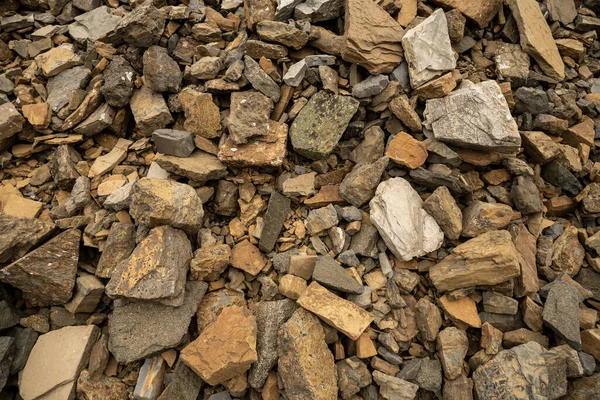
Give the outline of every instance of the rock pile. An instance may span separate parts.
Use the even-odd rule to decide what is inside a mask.
[[[162,400],[301,399],[342,400],[596,399],[600,389],[600,155],[594,147],[600,140],[600,7],[598,0],[184,0],[0,0],[0,390],[2,399]]]

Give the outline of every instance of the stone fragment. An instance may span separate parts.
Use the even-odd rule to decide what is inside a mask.
[[[163,97],[160,93],[154,93],[149,87],[144,85],[139,89],[135,91],[130,101],[130,107],[138,128],[145,136],[149,136],[154,131],[162,128],[174,121]]]
[[[439,299],[440,304],[448,317],[458,326],[465,325],[469,327],[480,328],[482,324],[479,315],[478,315],[476,303],[469,297],[465,297],[453,300],[446,294]]]
[[[319,22],[334,19],[342,15],[344,8],[344,2],[339,0],[308,0],[295,6],[294,17],[297,20],[308,19],[312,22]]]
[[[315,314],[328,324],[346,335],[353,340],[357,340],[358,338],[370,324],[373,318],[369,313],[356,305],[335,295],[316,282],[312,282],[297,301],[299,305]]]
[[[22,257],[33,247],[47,238],[54,231],[55,227],[52,223],[32,218],[21,218],[5,215],[0,215],[0,262],[4,263],[9,262]]]
[[[113,223],[105,244],[104,250],[100,257],[96,271],[96,276],[103,278],[110,278],[120,262],[128,258],[135,247],[135,226],[130,223]]]
[[[218,106],[214,104],[212,95],[208,93],[203,93],[191,87],[186,87],[178,94],[178,98],[183,108],[185,115],[185,121],[183,126],[185,130],[208,139],[211,139],[219,136],[218,132],[221,128],[220,121],[220,115]]]
[[[101,299],[102,295],[104,292],[104,286],[100,280],[93,275],[86,274],[82,274],[76,279],[75,293],[72,299],[65,306],[66,309],[72,313],[93,313]]]
[[[298,309],[287,322],[280,326],[277,337],[278,355],[278,370],[288,397],[333,399],[337,398],[337,392],[336,371],[333,356],[329,350],[325,341],[325,333],[318,319],[310,313],[303,309]]]
[[[165,385],[163,383],[167,367],[165,360],[159,355],[145,360],[141,367],[133,394],[135,398],[142,400],[152,399],[156,399],[163,390]]]
[[[133,218],[139,223],[151,227],[168,224],[174,227],[195,232],[201,227],[204,214],[201,201],[192,187],[170,180],[162,179],[142,178],[133,185],[130,212]]]
[[[452,71],[430,81],[415,89],[415,93],[423,100],[427,100],[437,98],[441,98],[446,96],[456,88],[457,84],[453,76]]]
[[[415,139],[410,134],[403,132],[398,132],[389,143],[385,154],[393,162],[398,165],[413,169],[417,168],[424,164],[428,156],[427,148],[425,143]]]
[[[283,77],[285,84],[291,87],[298,87],[302,82],[305,76],[308,67],[305,61],[303,59],[289,67],[287,71]]]
[[[274,2],[262,0],[244,0],[244,9],[246,17],[246,22],[249,28],[253,29],[258,22],[266,20],[270,21],[274,20],[275,14],[276,3]]]
[[[350,357],[336,363],[338,385],[340,392],[339,394],[343,400],[349,400],[352,396],[356,394],[364,387],[368,386],[372,381],[371,375],[366,365],[356,357]]]
[[[190,132],[170,129],[160,129],[152,132],[152,138],[158,152],[178,157],[186,157],[190,156],[195,148],[193,136]]]
[[[201,58],[195,63],[191,67],[190,74],[195,78],[201,80],[208,80],[215,79],[220,71],[223,67],[222,60],[218,57],[205,56]]]
[[[518,310],[518,304],[517,300],[499,293],[487,291],[483,293],[483,307],[484,311],[492,313],[500,314],[504,314],[515,315]]]
[[[136,73],[127,60],[121,56],[115,56],[104,71],[104,83],[100,90],[106,101],[110,105],[114,107],[124,107],[129,101],[133,94],[134,84],[134,78]],[[63,76],[58,74],[57,78]],[[48,102],[51,104],[50,96]],[[76,70],[76,68],[68,71]]]
[[[304,32],[294,26],[287,23],[274,21],[262,20],[256,26],[256,33],[265,41],[278,43],[297,50],[302,48],[308,42],[308,35]]]
[[[391,100],[388,107],[397,118],[401,120],[403,124],[407,126],[411,131],[420,132],[422,131],[422,123],[420,118],[410,103],[406,95],[400,95]]]
[[[177,346],[181,343],[188,330],[192,318],[196,312],[200,302],[209,286],[203,282],[187,282],[186,287],[185,298],[182,305],[175,307],[168,306],[156,303],[140,302],[132,302],[115,307],[109,317],[108,329],[109,333],[109,349],[117,361],[121,363],[129,363]]]
[[[266,260],[257,247],[252,244],[249,240],[246,239],[234,246],[231,256],[230,264],[234,267],[244,271],[254,276],[258,275],[266,264]]]
[[[22,398],[27,399],[47,398],[66,399],[71,398],[75,390],[76,381],[81,371],[87,364],[92,347],[99,334],[99,329],[93,325],[86,326],[71,326],[56,330],[40,336],[30,354],[22,373],[19,385],[19,392]]]
[[[417,192],[411,187],[409,182],[401,178],[393,178],[380,184],[377,189],[375,196],[370,202],[370,218],[389,249],[393,252],[395,256],[405,261],[409,261],[413,258],[421,256],[436,250],[441,246],[444,236],[434,219],[422,209],[422,201]]]
[[[564,191],[573,195],[577,195],[584,188],[577,178],[569,169],[561,164],[557,159],[544,166],[542,170],[542,178],[547,182],[562,189]]]
[[[551,268],[558,272],[565,272],[571,277],[576,275],[579,271],[583,263],[585,251],[578,238],[578,230],[573,226],[569,226],[555,241],[553,245],[552,264]]]
[[[415,315],[417,327],[423,340],[430,341],[434,341],[436,338],[442,325],[442,318],[439,310],[427,297],[423,297],[415,304]]]
[[[223,244],[214,244],[216,245],[204,246],[194,252],[194,257],[191,261],[190,266],[190,280],[195,280],[214,281],[218,280],[221,274],[229,264],[231,253],[229,245]]]
[[[436,342],[436,346],[440,359],[443,368],[444,374],[447,379],[456,379],[462,372],[464,357],[466,356],[468,348],[468,340],[466,334],[462,331],[454,327],[444,328],[438,335]]]
[[[496,14],[501,3],[501,0],[493,0],[484,2],[480,2],[476,0],[435,0],[434,3],[444,7],[457,9],[467,17],[477,23],[478,26],[482,28],[486,27]]]
[[[166,48],[157,45],[149,47],[144,53],[143,58],[143,71],[145,83],[149,88],[155,92],[166,92],[177,93],[180,89],[183,76],[176,61],[169,56]]]
[[[254,138],[244,145],[236,145],[231,138],[227,139],[224,145],[220,147],[218,155],[219,160],[225,164],[240,167],[277,167],[282,165],[287,151],[287,146],[288,128],[287,124],[270,121],[269,126],[269,134]]]
[[[36,103],[38,104],[23,105],[22,109],[23,115],[34,128],[41,129],[47,128],[50,123],[51,118],[52,114],[50,105],[47,103]]]
[[[88,41],[94,42],[98,40],[107,40],[122,19],[117,15],[113,15],[106,6],[96,7],[83,14],[79,15],[74,18],[75,22],[69,24],[68,28],[69,34],[72,38],[81,43]]]
[[[516,123],[512,117],[505,99],[496,81],[486,81],[454,91],[442,99],[432,99],[427,101],[424,113],[426,127],[433,130],[433,135],[436,139],[456,146],[478,150],[508,152],[518,150],[521,140]]]
[[[288,299],[276,301],[262,301],[258,303],[256,312],[257,334],[257,346],[256,348],[258,361],[251,368],[248,377],[248,381],[251,386],[258,389],[262,387],[267,379],[269,371],[277,364],[278,358],[278,351],[277,338],[279,329],[292,315],[297,307],[293,301]]]
[[[577,350],[581,350],[580,322],[579,321],[579,294],[576,288],[561,281],[556,281],[551,284],[551,288],[549,292],[544,305],[543,316],[544,323],[552,328],[561,338],[565,339],[570,346]]]
[[[243,144],[248,143],[248,139],[254,137],[267,135],[270,133],[269,126],[269,117],[273,109],[273,103],[271,99],[264,95],[258,92],[249,91],[247,92],[235,92],[231,94],[231,98],[230,113],[227,119],[227,125],[231,140],[236,144]]]
[[[224,309],[214,322],[205,328],[197,339],[186,346],[180,353],[181,360],[206,382],[211,385],[215,386],[244,373],[250,368],[251,364],[257,361],[256,344],[257,327],[255,318],[248,309],[233,305]],[[219,346],[214,345],[219,342]]]
[[[456,67],[456,62],[449,38],[447,21],[442,9],[438,9],[426,19],[415,27],[408,30],[402,38],[402,45],[409,67],[410,82],[412,87],[416,88],[431,80],[440,76]],[[422,51],[425,47],[427,51]]]
[[[114,120],[117,111],[106,103],[101,105],[94,111],[76,127],[72,130],[77,133],[86,136],[93,136],[110,127]]]
[[[0,140],[8,139],[14,135],[22,130],[25,120],[12,103],[13,102],[7,102],[0,105]]]
[[[357,98],[365,98],[375,96],[382,92],[385,89],[389,82],[389,78],[385,75],[371,75],[364,80],[353,86],[352,91],[352,95]]]
[[[284,223],[290,211],[290,206],[291,202],[289,199],[275,191],[273,191],[270,198],[264,218],[263,228],[259,243],[259,248],[266,253],[272,251],[278,238]]]
[[[56,47],[35,57],[35,61],[45,77],[52,77],[66,70],[79,65],[83,63],[81,56],[75,53],[75,49],[73,45],[68,43]]]
[[[462,213],[455,200],[452,196],[448,188],[444,186],[439,186],[423,203],[424,210],[434,218],[448,239],[453,240],[457,240],[460,236],[463,227],[462,218]]]
[[[79,230],[73,229],[61,233],[47,242],[11,264],[0,270],[0,280],[23,291],[24,296],[33,306],[59,305],[64,304],[70,299],[75,282],[79,252],[81,234]]]
[[[293,122],[290,129],[290,140],[295,151],[304,156],[314,160],[323,158],[331,152],[341,137],[358,107],[359,102],[351,97],[331,94],[325,91],[320,91],[311,97],[309,101],[302,109]]]
[[[417,393],[419,386],[415,384],[399,378],[385,374],[379,371],[373,371],[373,379],[379,386],[381,396],[387,400],[411,400],[416,398]]]
[[[509,205],[482,202],[477,200],[463,211],[463,228],[462,235],[468,237],[475,237],[490,231],[505,228],[510,222],[513,215],[513,210]]]
[[[156,8],[152,2],[144,2],[137,7],[123,18],[115,30],[115,35],[133,46],[147,48],[158,42],[163,32],[165,25],[165,18],[162,12]]]
[[[550,29],[540,9],[537,1],[531,0],[510,0],[509,4],[512,14],[515,19],[520,35],[520,42],[524,51],[535,59],[546,75],[555,80],[561,81],[565,78],[564,65],[553,37]]]
[[[345,269],[330,256],[324,256],[319,258],[315,265],[314,270],[311,278],[324,286],[330,289],[345,293],[360,294],[363,292],[364,287],[348,274]]]
[[[246,78],[252,85],[255,89],[272,99],[275,102],[279,101],[280,97],[280,91],[279,87],[265,71],[261,68],[257,62],[247,55],[244,58],[245,68],[243,73]]]
[[[3,300],[4,301],[0,301],[0,329],[4,330],[5,329],[10,328],[18,324],[20,320],[18,316],[15,312],[7,302]]]
[[[182,176],[186,177],[197,182],[204,182],[208,180],[214,180],[222,178],[227,175],[226,167],[216,157],[211,154],[198,150],[193,153],[187,158],[164,155],[159,155],[156,159],[157,164],[166,171]]]
[[[89,370],[86,369],[81,372],[77,381],[77,396],[89,400],[115,400],[129,397],[131,391],[129,387],[120,379],[103,375],[97,379],[93,379],[90,375]]]
[[[345,15],[344,40],[341,55],[344,61],[358,64],[364,67],[372,74],[390,73],[402,60],[402,48],[400,42],[404,33],[402,28],[385,10],[375,3],[367,0],[348,0],[345,6]]]
[[[450,291],[456,289],[481,285],[496,285],[520,275],[520,267],[517,250],[512,242],[509,232],[505,231],[490,231],[470,240],[454,248],[453,252],[440,262],[430,268],[429,274],[432,281],[439,291]]]
[[[332,227],[337,225],[339,221],[336,209],[331,204],[326,207],[315,209],[310,211],[305,223],[307,229],[311,235],[317,234]]]
[[[365,163],[357,165],[342,181],[339,188],[339,193],[342,198],[358,208],[372,199],[382,175],[386,168],[389,162],[389,157],[382,157],[372,163]]]
[[[166,391],[168,391],[168,399],[192,400],[196,400],[204,384],[201,378],[196,374],[180,360],[178,360],[173,370],[171,381]]]
[[[119,298],[124,297],[132,299],[154,301],[169,305],[180,305],[183,300],[185,280],[192,255],[191,246],[184,232],[167,226],[160,226],[150,231],[149,235],[136,247],[127,261],[123,262],[113,274],[110,281],[106,287],[106,293],[113,298]]]
[[[129,147],[132,143],[132,141],[122,138],[120,138],[108,154],[98,157],[94,162],[89,170],[88,175],[89,178],[100,176],[112,170],[126,158]]]

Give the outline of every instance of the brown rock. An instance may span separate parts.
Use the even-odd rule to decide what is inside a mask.
[[[403,132],[398,132],[390,142],[385,154],[393,162],[399,165],[412,169],[417,168],[424,164],[428,156],[427,148],[425,143],[415,139],[410,134]]]
[[[13,263],[0,270],[0,280],[23,291],[24,297],[34,306],[60,305],[65,303],[70,299],[75,282],[79,253],[81,234],[80,230],[72,229],[60,234]]]
[[[297,301],[299,305],[315,314],[325,322],[354,340],[358,338],[370,324],[373,318],[370,314],[353,303],[343,299],[332,293],[316,282],[312,282]]]
[[[403,27],[406,28],[414,20],[417,15],[417,0],[399,0],[399,4],[401,5],[400,10],[396,18],[397,22]]]
[[[276,5],[274,1],[268,0],[244,0],[244,9],[248,28],[253,29],[258,22],[263,21],[271,21],[275,19],[275,13]]]
[[[408,97],[405,95],[401,95],[394,98],[388,105],[388,107],[397,118],[401,120],[403,124],[411,130],[417,132],[422,132],[422,123],[420,118],[410,103]]]
[[[132,143],[132,141],[123,138],[119,138],[117,142],[109,153],[99,157],[95,160],[88,173],[88,177],[91,178],[102,175],[112,170],[126,158],[129,147]]]
[[[487,203],[476,200],[468,207],[463,212],[463,228],[462,235],[468,237],[475,237],[490,231],[505,228],[510,222],[514,213],[510,206],[502,204]]]
[[[523,146],[531,158],[536,162],[543,165],[557,158],[561,153],[560,146],[548,136],[542,132],[536,131],[520,131],[523,142]]]
[[[415,312],[416,323],[422,338],[427,341],[434,341],[436,338],[442,325],[442,318],[439,310],[427,297],[423,297],[416,303]]]
[[[375,3],[369,0],[347,0],[345,7],[345,40],[342,52],[342,59],[347,62],[356,63],[364,67],[372,74],[388,73],[402,61],[402,47],[400,43],[404,32],[401,26],[383,9]]]
[[[534,0],[510,0],[508,3],[515,19],[519,30],[521,45],[524,51],[536,60],[546,75],[555,80],[561,81],[565,78],[564,65],[555,42],[550,29],[540,9],[538,2]]]
[[[0,106],[0,141],[7,139],[11,137],[15,134],[21,131],[25,120],[18,111],[10,101],[1,105]]]
[[[192,153],[189,157],[179,157],[161,154],[155,159],[156,163],[162,168],[167,171],[177,175],[184,176],[194,181],[203,183],[209,180],[215,180],[223,178],[227,175],[227,167],[219,161],[214,155],[198,150]]]
[[[600,329],[588,329],[581,332],[582,350],[587,353],[592,355],[598,361],[600,361]]]
[[[202,247],[195,252],[190,264],[190,280],[195,280],[214,281],[218,279],[229,263],[231,252],[229,245],[225,244],[217,244],[215,245]]]
[[[440,332],[437,337],[436,346],[441,363],[443,368],[444,374],[447,379],[454,379],[461,375],[462,373],[464,358],[466,356],[468,348],[468,340],[466,334],[462,331],[454,327],[449,327]]]
[[[444,97],[450,93],[457,85],[452,72],[449,72],[420,86],[415,90],[415,94],[419,96],[420,99],[425,100]]]
[[[465,297],[454,300],[450,299],[447,294],[440,298],[440,303],[442,307],[451,320],[459,326],[459,324],[464,324],[469,327],[480,328],[481,326],[481,320],[478,314],[476,303],[469,297]]]
[[[504,282],[520,275],[520,267],[518,253],[512,241],[509,231],[490,231],[470,240],[456,247],[453,252],[439,263],[430,268],[429,274],[432,281],[439,291],[450,291],[456,289],[480,285],[494,285]]]
[[[224,309],[214,322],[207,326],[200,334],[198,338],[183,349],[180,354],[182,361],[210,385],[215,386],[244,373],[250,368],[251,364],[257,361],[256,344],[256,335],[257,329],[256,320],[247,308],[233,305]]]
[[[302,48],[308,42],[308,35],[304,32],[292,25],[283,22],[263,20],[256,25],[256,32],[263,40],[278,43],[297,50]]]
[[[247,239],[235,245],[231,254],[231,260],[230,262],[233,267],[240,269],[254,276],[258,275],[266,264],[266,260],[258,248]]]
[[[318,319],[310,313],[302,309],[298,309],[287,322],[280,327],[278,334],[278,370],[288,398],[298,399],[313,399],[336,400],[338,388],[334,360],[325,340],[325,333]]]
[[[503,338],[503,344],[505,348],[510,348],[531,342],[536,342],[542,346],[547,347],[549,346],[549,342],[548,338],[540,333],[536,332],[523,328],[515,330],[504,333]]]
[[[581,144],[587,145],[594,148],[595,128],[595,122],[587,116],[583,118],[582,122],[571,127],[562,133],[563,141],[562,143],[567,144],[571,146],[576,147]]]
[[[235,92],[231,94],[231,98],[230,113],[227,119],[227,125],[230,135],[230,139],[236,144],[246,144],[250,138],[258,136],[264,136],[269,134],[269,117],[273,109],[273,103],[271,99],[259,92],[248,91],[246,92]]]
[[[104,250],[100,257],[96,271],[96,276],[103,278],[110,278],[119,263],[128,258],[135,247],[135,226],[131,223],[113,223],[104,246]]]
[[[279,292],[287,297],[295,300],[299,298],[304,290],[307,288],[307,284],[306,280],[298,276],[295,276],[291,274],[287,274],[280,278],[279,285]]]
[[[37,56],[35,60],[45,77],[51,77],[56,75],[63,71],[82,64],[83,60],[79,55],[75,53],[73,44],[63,44],[52,49]]]
[[[161,129],[174,120],[161,93],[154,93],[151,89],[146,86],[142,86],[141,88],[135,91],[130,101],[130,107],[138,129],[146,136],[150,136],[154,130]]]
[[[525,297],[522,301],[520,307],[524,323],[532,330],[535,331],[541,331],[543,324],[543,307],[537,304],[529,297]]]
[[[115,377],[110,377],[102,375],[97,379],[92,379],[88,370],[86,369],[81,372],[77,381],[77,396],[82,399],[89,400],[119,400],[129,398],[131,391],[127,385],[122,380]]]
[[[287,151],[288,125],[286,124],[273,121],[269,121],[269,134],[252,138],[247,144],[239,145],[234,142],[231,137],[219,148],[218,159],[225,164],[238,167],[265,167],[270,166],[277,167],[282,165]]]
[[[183,126],[185,130],[209,139],[219,137],[219,130],[221,129],[220,120],[220,115],[218,106],[214,104],[212,95],[208,93],[203,93],[190,87],[186,87],[179,93],[178,98],[184,110],[185,116],[185,121]]]
[[[529,231],[525,225],[521,225],[520,229],[517,234],[514,241],[515,246],[519,254],[521,269],[521,274],[515,281],[514,296],[520,298],[538,292],[539,288],[539,282],[536,261],[536,254],[537,250],[536,245],[536,239]]]
[[[436,221],[448,239],[452,240],[456,240],[459,238],[462,231],[463,224],[462,219],[462,213],[450,191],[446,186],[440,186],[423,202],[423,207]]]
[[[502,341],[503,335],[502,331],[497,329],[487,322],[481,326],[482,331],[481,332],[481,346],[487,354],[494,355],[498,353],[502,348]]]
[[[23,114],[30,124],[39,129],[43,129],[47,128],[50,123],[52,115],[51,106],[47,103],[37,103],[39,104],[23,105],[22,110]]]
[[[564,272],[573,277],[578,273],[583,263],[585,255],[585,250],[579,241],[577,228],[573,226],[569,226],[555,241],[553,245],[552,265],[552,269],[558,272]]]
[[[477,1],[479,0],[434,0],[435,3],[443,7],[456,9],[463,13],[467,17],[477,23],[481,28],[486,27],[496,14],[502,2],[501,0]]]

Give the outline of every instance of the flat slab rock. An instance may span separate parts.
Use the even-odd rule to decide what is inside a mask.
[[[53,232],[55,228],[54,224],[33,218],[19,218],[6,215],[0,215],[0,262],[8,262],[23,256],[33,247],[46,238]]]
[[[376,227],[389,249],[399,258],[405,261],[409,261],[415,257],[419,257],[436,250],[442,245],[444,235],[434,218],[429,215],[422,207],[423,202],[419,195],[412,187],[409,182],[402,178],[393,178],[379,184],[375,195],[370,202],[370,215],[372,224]]]
[[[473,84],[450,93],[444,98],[427,100],[424,114],[426,127],[432,130],[434,138],[443,142],[460,147],[478,150],[509,152],[517,151],[522,144],[517,125],[512,115],[500,88],[495,81],[486,81],[478,84]]]
[[[347,127],[351,119],[358,109],[359,101],[349,96],[335,95],[325,91],[320,91],[311,97],[309,101],[299,113],[292,123],[290,130],[290,140],[295,151],[304,156],[316,160],[326,157],[334,149]]]

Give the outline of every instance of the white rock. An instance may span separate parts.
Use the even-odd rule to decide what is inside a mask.
[[[402,45],[404,49],[406,59],[408,62],[410,79],[412,87],[416,88],[433,79],[440,76],[456,67],[456,61],[449,37],[446,17],[442,9],[437,9],[432,15],[415,27],[407,31],[402,40]]]
[[[436,222],[422,207],[423,202],[418,194],[404,178],[393,178],[379,184],[374,197],[370,202],[370,218],[389,249],[400,259],[408,261],[415,257],[422,256],[439,248],[442,244],[444,237],[443,233]]]
[[[287,71],[283,77],[284,82],[288,85],[292,87],[296,87],[300,85],[300,84],[304,78],[306,71],[308,67],[305,61],[303,60],[292,65]]]

